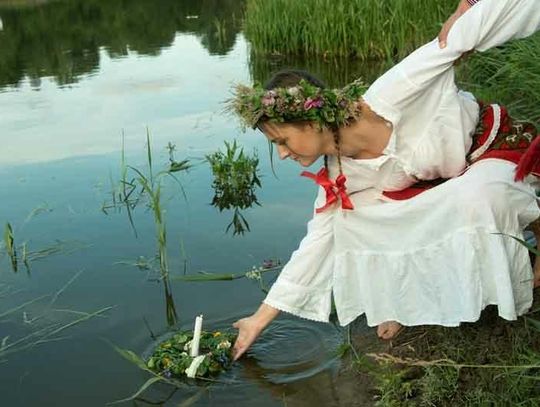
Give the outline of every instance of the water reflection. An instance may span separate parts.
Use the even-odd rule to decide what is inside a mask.
[[[362,78],[368,84],[372,82],[385,70],[392,66],[393,62],[389,60],[382,60],[364,61],[347,58],[332,58],[328,59],[321,57],[316,57],[308,58],[297,56],[276,55],[272,56],[259,55],[251,51],[249,58],[249,63],[250,73],[252,80],[264,83],[276,72],[282,69],[290,68],[307,70],[325,82],[330,87],[341,87],[349,83],[358,78]]]
[[[36,7],[23,8],[0,4],[0,17],[3,27],[0,31],[0,88],[9,85],[18,85],[27,75],[35,89],[41,86],[40,78],[52,76],[59,85],[75,84],[81,76],[97,71],[100,63],[100,48],[104,48],[111,58],[119,58],[134,52],[140,55],[156,56],[160,54],[161,49],[172,44],[177,32],[191,33],[196,35],[210,54],[225,55],[232,49],[239,31],[244,0],[156,0],[152,1],[140,0],[74,0],[49,2]]]

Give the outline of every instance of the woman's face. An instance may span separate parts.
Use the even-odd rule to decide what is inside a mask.
[[[264,122],[260,127],[263,133],[270,141],[276,145],[279,156],[282,160],[288,158],[296,161],[302,166],[307,167],[311,165],[323,155],[330,153],[328,143],[328,136],[327,132],[319,131],[315,126],[308,123],[297,124],[285,123]]]

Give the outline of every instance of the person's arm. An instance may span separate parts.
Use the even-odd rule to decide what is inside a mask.
[[[480,0],[461,0],[456,10],[447,20],[443,25],[440,32],[438,36],[439,46],[442,48],[446,47],[446,42],[448,34],[451,28],[457,20],[460,17],[471,7]]]
[[[233,347],[233,360],[235,361],[243,355],[251,345],[258,337],[264,329],[267,326],[276,318],[280,311],[263,303],[253,315],[239,320],[234,323],[233,327],[238,329],[238,336]]]
[[[324,212],[314,215],[313,219],[308,223],[308,232],[281,272],[257,311],[252,315],[237,321],[232,325],[239,330],[238,337],[233,348],[234,361],[238,359],[246,351],[262,332],[281,311],[286,311],[300,317],[323,322],[327,322],[331,311],[332,273],[333,257],[332,253],[333,243],[333,220],[336,209],[330,208]],[[325,192],[321,187],[315,203],[316,208],[322,206],[325,200]]]
[[[540,2],[536,0],[481,0],[462,15],[455,23],[449,32],[446,47],[441,50],[436,39],[418,49],[388,71],[373,83],[364,95],[364,99],[375,111],[380,110],[387,112],[387,119],[393,121],[398,120],[400,110],[431,85],[437,84],[442,90],[454,85],[453,64],[462,54],[472,50],[484,51],[513,39],[529,36],[540,29]]]

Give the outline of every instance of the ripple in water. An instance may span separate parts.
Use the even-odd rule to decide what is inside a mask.
[[[287,316],[283,316],[273,321],[243,357],[231,369],[220,376],[218,380],[231,384],[240,384],[246,380],[254,380],[258,381],[263,378],[275,383],[289,383],[315,375],[325,370],[336,370],[339,366],[339,360],[335,355],[336,348],[343,342],[343,331],[341,327],[326,323],[321,323]],[[238,317],[223,319],[204,319],[203,330],[229,330]],[[171,332],[163,334],[150,344],[142,354],[147,359],[157,344],[171,336]],[[178,330],[193,330],[193,324],[178,326]]]

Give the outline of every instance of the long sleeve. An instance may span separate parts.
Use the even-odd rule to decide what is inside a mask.
[[[334,238],[333,233],[334,227],[333,222],[335,211],[330,209],[322,213],[314,215],[313,219],[308,222],[306,235],[281,272],[263,302],[273,307],[300,317],[321,322],[328,322],[331,309],[332,284],[334,256],[333,252]],[[315,208],[323,205],[325,198],[324,190],[320,187],[318,196],[315,202]]]
[[[372,104],[375,110],[381,110],[387,113],[388,119],[395,123],[399,120],[400,111],[407,106],[427,88],[437,88],[441,92],[450,89],[455,89],[454,81],[453,64],[463,53],[473,50],[484,51],[513,39],[529,36],[540,29],[540,0],[482,0],[466,12],[456,21],[447,38],[447,47],[440,49],[436,39],[419,48],[376,80],[363,97],[367,103]]]

